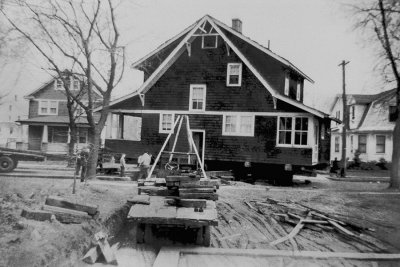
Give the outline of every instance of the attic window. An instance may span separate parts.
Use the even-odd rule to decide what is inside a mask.
[[[285,73],[285,80],[284,89],[284,93],[287,97],[289,94],[289,84],[290,80],[289,73]]]
[[[299,101],[300,101],[301,97],[301,81],[297,81],[296,97],[296,100]]]
[[[63,81],[60,79],[56,79],[55,82],[55,90],[63,90],[64,88]]]
[[[240,63],[228,63],[227,70],[227,86],[241,86],[242,76],[242,64]]]
[[[205,49],[210,49],[217,48],[218,42],[218,36],[216,35],[203,35],[202,38],[202,48]]]

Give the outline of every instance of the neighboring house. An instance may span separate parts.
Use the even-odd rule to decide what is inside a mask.
[[[392,134],[395,124],[396,90],[392,89],[384,92],[372,95],[351,94],[347,95],[347,101],[349,116],[349,128],[347,131],[347,150],[346,157],[353,161],[354,155],[357,150],[361,153],[359,158],[363,161],[378,161],[383,158],[390,163],[392,156],[393,141]],[[342,131],[343,125],[332,121],[331,128],[331,159],[337,158],[339,160],[341,159],[342,137]],[[340,120],[343,120],[343,105],[342,96],[338,95],[335,99],[331,109],[331,114]]]
[[[282,169],[285,164],[294,166],[310,166],[329,161],[329,136],[326,131],[330,124],[329,115],[303,104],[304,80],[313,81],[293,64],[243,35],[241,31],[242,21],[233,19],[233,29],[207,15],[145,57],[134,63],[132,67],[144,72],[144,83],[137,91],[111,102],[110,107],[114,119],[106,133],[106,148],[124,153],[133,158],[147,151],[155,155],[159,152],[178,115],[189,115],[193,136],[202,159],[210,169],[219,168],[225,161],[225,166],[232,166],[238,162],[242,167],[246,161],[254,165],[265,164],[274,164]],[[132,138],[131,133],[139,129],[141,138]],[[168,146],[171,150],[173,137]]]
[[[51,79],[42,86],[25,97],[29,102],[29,112],[28,119],[17,121],[24,125],[28,125],[28,150],[36,150],[48,153],[57,154],[64,154],[68,152],[68,145],[70,141],[69,118],[67,104],[67,98],[62,80],[60,79]],[[76,121],[78,128],[78,142],[77,146],[88,143],[88,126],[85,113],[80,106],[75,107]],[[82,81],[75,77],[70,76],[68,85],[71,92],[79,93],[84,86]],[[80,93],[80,100],[85,103],[87,100],[87,93]],[[101,99],[99,95],[94,92],[94,98],[96,102]]]

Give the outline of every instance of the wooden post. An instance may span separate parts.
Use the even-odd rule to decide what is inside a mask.
[[[348,124],[347,103],[346,91],[345,76],[345,67],[349,62],[348,60],[347,63],[344,59],[338,66],[342,66],[343,90],[342,94],[343,108],[343,119],[342,140],[342,158],[341,160],[342,162],[341,177],[346,177],[346,170],[347,158],[346,160],[347,154],[347,147],[346,149],[347,143],[347,132]]]
[[[196,146],[194,142],[190,128],[190,124],[188,115],[185,115],[187,122],[187,127],[188,137],[190,142],[193,146],[198,160],[203,174],[204,178],[207,178],[202,161],[200,157]]]
[[[179,123],[178,129],[176,135],[173,145],[172,150],[172,152],[170,155],[169,160],[170,162],[172,159],[174,154],[173,153],[174,151],[175,153],[175,150],[177,142],[180,132],[183,120],[182,118]]]
[[[172,130],[169,134],[164,143],[158,154],[156,159],[153,165],[152,166],[147,178],[148,179],[150,179],[153,172],[160,158],[162,153],[166,146],[166,145],[168,142],[178,122],[181,118],[180,114],[174,123]]]

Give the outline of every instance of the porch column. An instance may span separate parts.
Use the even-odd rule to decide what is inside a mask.
[[[107,116],[107,118],[105,126],[106,131],[105,132],[105,138],[110,139],[112,138],[112,119],[113,117],[111,111]]]
[[[71,130],[72,129],[68,128],[68,132],[67,141],[68,145],[71,141]]]
[[[43,126],[42,142],[43,143],[48,143],[48,126],[46,125]]]

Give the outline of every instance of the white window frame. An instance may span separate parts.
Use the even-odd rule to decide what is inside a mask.
[[[296,100],[299,101],[301,100],[301,81],[297,81],[296,96]]]
[[[169,133],[173,132],[174,128],[175,118],[175,114],[170,112],[162,112],[164,113],[160,113],[159,120],[159,133]],[[163,115],[172,115],[171,129],[167,130],[163,129],[162,125],[163,121],[162,118],[163,120]]]
[[[278,116],[277,119],[277,125],[276,142],[276,146],[279,147],[291,147],[308,148],[312,148],[311,144],[312,134],[312,125],[313,123],[311,118],[307,116]],[[306,118],[308,119],[307,138],[307,144],[305,145],[299,145],[294,143],[295,141],[295,132],[296,134],[295,125],[296,118]],[[291,131],[291,143],[289,144],[280,144],[279,141],[280,123],[280,119],[282,118],[290,118],[292,119],[292,123],[290,131]],[[296,131],[298,132],[303,132],[305,131],[299,130]]]
[[[72,76],[70,78],[70,88],[71,92],[73,90],[78,91],[80,88],[80,80]],[[74,82],[77,81],[78,83],[78,85],[76,89],[75,90]]]
[[[242,82],[242,63],[228,63],[227,66],[227,72],[226,81],[226,85],[230,87],[239,86],[241,86]],[[236,84],[231,84],[230,81],[230,76],[231,76],[230,72],[231,66],[235,66],[238,65],[239,67],[239,72],[238,83]]]
[[[255,119],[255,115],[250,114],[246,114],[242,113],[244,114],[225,114],[223,115],[222,134],[224,136],[239,136],[254,137]],[[231,116],[236,118],[236,127],[235,132],[226,132],[226,118],[227,116]],[[241,123],[242,117],[251,117],[251,131],[247,133],[241,132]]]
[[[207,89],[205,84],[191,84],[190,87],[189,107],[189,111],[205,111],[206,101],[206,93]],[[195,88],[199,88],[200,86],[203,90],[203,104],[202,109],[193,109],[193,89]]]
[[[202,49],[214,49],[218,47],[218,35],[210,35],[204,34],[206,35],[202,35]],[[215,37],[215,42],[214,46],[205,46],[204,38],[207,36],[208,37]]]
[[[289,96],[289,92],[290,78],[289,73],[286,72],[285,75],[284,93],[284,95]]]
[[[58,115],[58,111],[59,101],[55,100],[37,100],[39,101],[38,108],[38,115]],[[51,106],[51,102],[55,102],[56,104],[56,112],[54,113],[50,113]],[[45,102],[47,103],[46,112],[42,112],[43,103]]]
[[[64,84],[62,80],[63,79],[55,79],[54,82],[54,89],[57,90],[64,90]],[[58,82],[60,81],[61,83],[61,87],[58,86]]]

